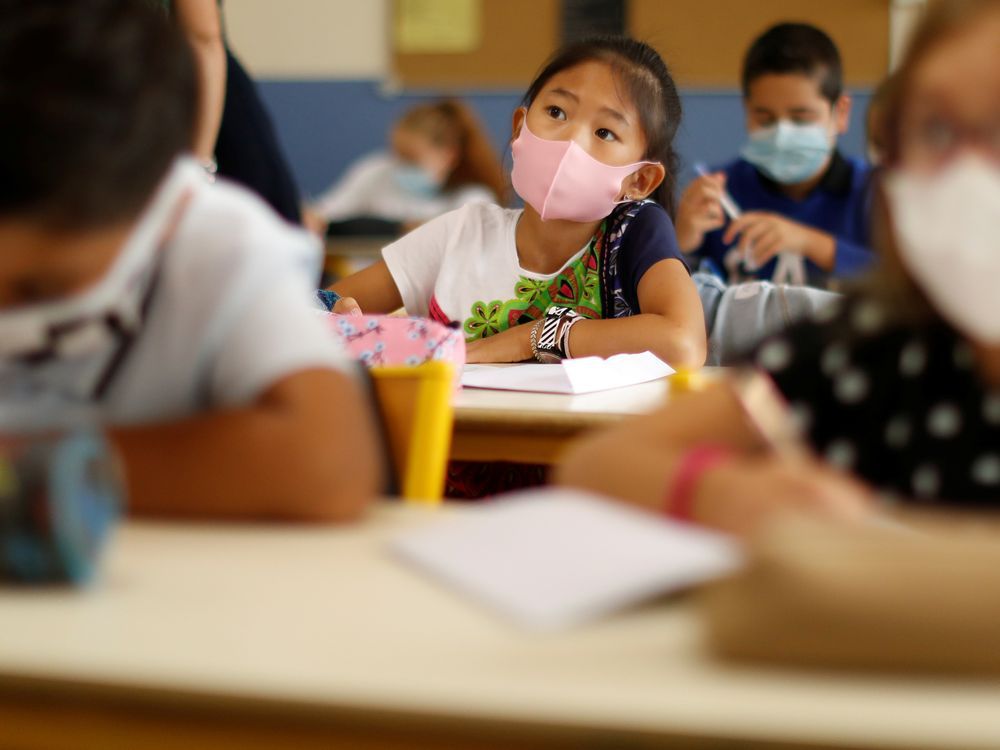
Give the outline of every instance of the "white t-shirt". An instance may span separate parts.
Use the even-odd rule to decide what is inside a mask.
[[[397,222],[424,221],[466,204],[476,202],[493,203],[498,199],[487,187],[479,185],[469,185],[433,196],[422,196],[406,190],[395,179],[395,171],[402,165],[390,154],[379,152],[363,158],[351,166],[343,177],[316,200],[312,208],[327,221],[339,221],[362,217],[373,217]]]
[[[318,243],[307,233],[285,223],[251,193],[228,183],[208,184],[195,162],[183,158],[172,169],[120,252],[116,265],[143,253],[153,258],[162,253],[147,314],[104,396],[94,397],[90,362],[69,361],[40,366],[0,363],[0,428],[12,430],[64,425],[88,418],[116,425],[176,420],[208,409],[246,405],[279,379],[298,371],[316,367],[348,371],[352,367],[312,303],[320,261]],[[175,230],[166,243],[162,240],[172,222]],[[177,221],[178,205],[183,203],[190,196]]]
[[[541,274],[520,267],[514,232],[523,210],[485,204],[470,204],[422,225],[383,249],[383,257],[402,297],[405,309],[409,314],[430,317],[442,322],[458,321],[464,323],[467,337],[477,337],[470,328],[479,322],[486,326],[499,315],[507,315],[517,307],[517,297],[524,297],[525,288],[536,286],[547,287],[564,273]],[[580,258],[587,250],[586,245],[564,264],[564,268]]]
[[[523,211],[486,204],[470,204],[424,224],[382,250],[384,259],[408,313],[428,317],[443,323],[460,323],[468,341],[478,339],[538,318],[551,306],[568,307],[584,317],[600,319],[617,313],[604,307],[609,303],[642,312],[637,289],[646,272],[660,261],[673,260],[687,268],[670,219],[664,208],[651,201],[626,203],[610,227],[606,224],[555,273],[543,274],[521,268],[517,251],[515,231]],[[606,252],[613,254],[614,262],[607,261]]]

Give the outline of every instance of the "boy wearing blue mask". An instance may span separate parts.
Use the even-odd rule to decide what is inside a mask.
[[[836,148],[837,137],[848,129],[851,101],[842,88],[842,64],[835,44],[823,31],[805,24],[782,23],[768,30],[753,43],[745,58],[742,79],[748,138],[737,159],[716,172],[702,176],[688,186],[678,207],[677,234],[681,249],[726,270],[731,279],[758,278],[826,286],[830,279],[854,275],[866,269],[873,257],[868,245],[868,167],[862,160],[845,157]],[[743,212],[737,219],[727,220],[720,198],[727,191]]]
[[[318,244],[305,232],[286,224],[250,193],[223,182],[209,184],[197,162],[182,153],[191,141],[197,97],[194,68],[186,43],[148,0],[5,0],[0,3],[0,443],[87,425],[101,425],[121,456],[132,513],[195,518],[344,520],[358,516],[377,488],[379,464],[374,426],[362,391],[320,317],[305,303],[319,270]]]

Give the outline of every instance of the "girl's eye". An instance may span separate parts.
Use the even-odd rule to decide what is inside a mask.
[[[595,131],[595,133],[601,140],[608,141],[612,141],[617,140],[617,136],[611,131],[606,128],[600,128]]]
[[[548,115],[553,119],[560,120],[565,120],[566,116],[563,110],[556,106],[548,106],[547,111]]]

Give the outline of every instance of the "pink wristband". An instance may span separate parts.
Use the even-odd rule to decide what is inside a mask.
[[[729,461],[733,456],[733,451],[725,446],[706,444],[689,449],[681,456],[675,469],[673,480],[668,490],[663,512],[670,517],[682,521],[692,521],[692,508],[698,483],[704,473],[718,465]]]

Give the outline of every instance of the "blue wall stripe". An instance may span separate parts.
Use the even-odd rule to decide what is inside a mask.
[[[378,81],[326,81],[267,80],[259,82],[260,92],[275,121],[279,137],[304,195],[316,195],[336,179],[353,160],[371,151],[383,148],[392,122],[404,111],[415,103],[436,98],[426,92],[386,95]],[[681,179],[682,183],[690,179],[689,165],[696,160],[716,165],[732,158],[744,139],[742,103],[738,91],[690,91],[682,91],[684,118],[678,140],[678,149],[687,168]],[[518,104],[521,91],[473,91],[460,94],[475,110],[483,122],[499,152],[504,152],[509,138],[511,113]],[[870,91],[853,91],[854,104],[850,130],[840,143],[844,152],[855,155],[864,155],[864,116],[870,97]]]

